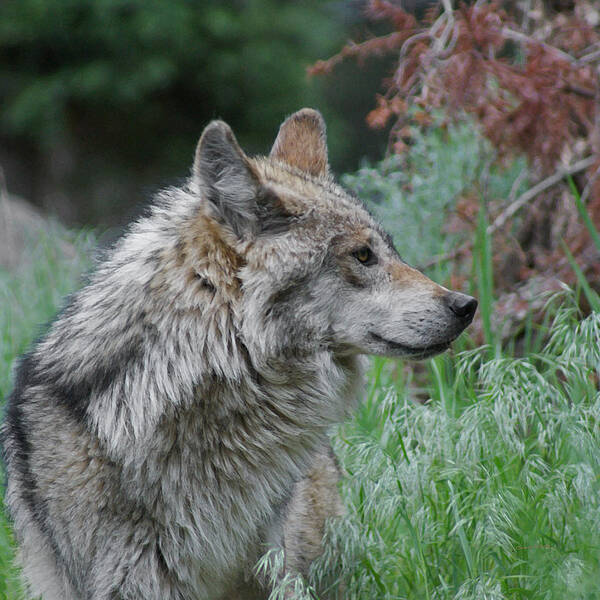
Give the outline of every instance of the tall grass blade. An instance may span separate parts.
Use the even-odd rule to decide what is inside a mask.
[[[476,240],[473,251],[473,259],[475,267],[475,284],[478,291],[479,309],[481,315],[484,337],[486,343],[495,355],[498,351],[498,344],[492,326],[493,294],[493,272],[491,239],[487,232],[488,221],[487,216],[487,212],[483,200],[480,205],[477,223]]]
[[[572,177],[568,176],[568,182],[574,198],[575,204],[584,224],[586,227],[598,251],[600,251],[600,234],[590,217],[586,207],[583,202]]]
[[[600,298],[596,292],[591,288],[585,276],[568,247],[562,239],[561,241],[561,246],[573,271],[575,274],[579,285],[583,291],[586,298],[591,308],[596,312],[600,311]]]

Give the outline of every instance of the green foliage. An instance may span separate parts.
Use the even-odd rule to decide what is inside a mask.
[[[500,341],[496,339],[492,326],[492,312],[494,308],[493,289],[493,274],[491,238],[487,233],[488,221],[486,207],[482,201],[479,207],[474,252],[474,266],[475,286],[478,293],[479,305],[485,341],[492,351],[499,349]]]
[[[318,0],[287,3],[265,0],[223,2],[188,0],[9,0],[0,4],[0,104],[0,134],[27,137],[36,143],[52,144],[67,134],[89,134],[94,145],[105,144],[122,155],[147,161],[151,155],[180,166],[199,132],[199,123],[213,117],[224,117],[240,135],[243,147],[264,152],[263,139],[271,139],[282,117],[303,104],[315,102],[315,91],[306,85],[305,66],[333,48],[342,34],[338,19],[332,19]]]
[[[566,244],[561,239],[561,245],[569,263],[576,277],[579,287],[583,292],[590,307],[595,311],[600,311],[600,298],[598,294],[590,285],[586,279],[580,267]],[[574,201],[581,219],[587,230],[596,248],[600,251],[600,234],[596,228],[578,191],[571,177],[569,177],[568,182],[572,193]]]
[[[267,584],[273,590],[269,597],[269,600],[289,600],[292,596],[294,600],[314,600],[316,593],[314,588],[307,584],[301,576],[286,572],[285,567],[285,555],[282,549],[272,548],[260,559],[256,567],[256,572],[259,578]]]
[[[326,552],[314,575],[335,585],[344,581],[347,598],[523,599],[590,598],[596,589],[600,563],[600,395],[598,391],[600,315],[596,312],[581,322],[569,299],[551,326],[549,342],[540,354],[522,358],[486,358],[485,351],[466,352],[456,359],[446,356],[433,359],[433,364],[451,374],[449,379],[430,378],[430,395],[437,399],[424,406],[413,401],[410,390],[396,381],[390,362],[374,361],[379,382],[352,422],[342,428],[336,439],[337,450],[349,475],[342,484],[349,515],[330,526]]]
[[[24,265],[16,272],[11,272],[0,269],[0,305],[4,308],[0,313],[0,398],[4,398],[11,390],[11,367],[15,357],[25,352],[30,343],[40,332],[40,328],[54,316],[67,294],[73,291],[79,281],[82,272],[91,265],[90,257],[95,241],[93,235],[84,233],[76,234],[61,231],[61,233],[45,234],[40,233],[28,254]]]

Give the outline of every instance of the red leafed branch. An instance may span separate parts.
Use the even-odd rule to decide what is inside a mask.
[[[597,119],[598,67],[600,60],[600,32],[576,13],[544,21],[539,31],[527,31],[496,2],[478,2],[452,11],[447,0],[439,11],[421,23],[391,2],[371,0],[368,10],[370,18],[389,21],[395,31],[387,35],[348,45],[327,61],[320,61],[309,70],[311,74],[329,73],[342,59],[353,58],[361,61],[370,56],[394,53],[398,55],[397,68],[384,93],[377,96],[376,105],[366,118],[370,126],[380,129],[391,124],[391,140],[394,151],[403,152],[407,127],[414,119],[427,122],[426,113],[438,107],[446,107],[452,116],[467,113],[475,117],[484,132],[502,156],[516,152],[525,153],[542,174],[550,173],[572,148],[577,139],[590,138]],[[407,111],[408,105],[421,107],[421,111]]]

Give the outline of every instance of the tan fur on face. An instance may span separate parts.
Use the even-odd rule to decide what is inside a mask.
[[[448,292],[447,290],[437,284],[417,270],[399,260],[395,260],[387,265],[387,270],[390,274],[392,282],[400,287],[409,285],[410,286],[421,287],[430,291],[433,296],[440,296]]]
[[[186,230],[182,237],[184,248],[190,256],[189,266],[197,276],[204,278],[223,293],[235,297],[240,293],[239,280],[236,275],[243,264],[242,256],[232,247],[231,242],[227,240],[222,228],[212,218],[199,214],[193,225]]]

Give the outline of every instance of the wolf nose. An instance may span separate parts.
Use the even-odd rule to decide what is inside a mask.
[[[472,320],[476,310],[478,303],[476,299],[470,296],[456,292],[450,292],[445,298],[446,303],[452,312],[458,317],[465,320]]]

